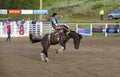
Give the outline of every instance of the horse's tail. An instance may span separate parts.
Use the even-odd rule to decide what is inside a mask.
[[[41,41],[41,39],[37,38],[36,38],[31,34],[30,33],[29,38],[32,43],[36,43]]]

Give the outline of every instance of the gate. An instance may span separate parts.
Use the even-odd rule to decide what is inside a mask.
[[[42,22],[38,22],[35,24],[31,24],[31,22],[30,21],[26,21],[26,23],[22,25],[21,23],[21,25],[17,25],[15,21],[14,21],[9,24],[11,27],[11,36],[14,37],[18,37],[29,36],[29,32],[30,33],[37,35],[40,34],[38,35],[42,35],[42,31],[43,33],[42,28]],[[2,22],[0,22],[0,37],[7,37],[7,25]]]

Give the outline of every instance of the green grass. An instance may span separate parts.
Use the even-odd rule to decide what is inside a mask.
[[[63,0],[65,1],[61,0],[44,0],[46,1],[42,1],[44,2],[44,6],[43,6],[44,8],[49,10],[49,15],[47,17],[49,18],[53,12],[57,12],[59,15],[63,15],[64,19],[64,22],[75,22],[73,23],[80,22],[100,22],[99,19],[99,11],[102,7],[105,11],[105,14],[106,20],[103,21],[105,22],[109,21],[107,19],[107,14],[114,10],[118,9],[120,7],[120,3],[119,0],[114,0],[116,1],[110,0]],[[93,20],[96,19],[97,19],[97,21]],[[90,20],[85,20],[88,19]]]

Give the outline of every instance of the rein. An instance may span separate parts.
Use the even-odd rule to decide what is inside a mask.
[[[70,31],[69,29],[68,32],[66,34],[67,36],[70,32]]]

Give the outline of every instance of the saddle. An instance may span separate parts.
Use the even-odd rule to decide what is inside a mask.
[[[49,34],[48,39],[49,39],[49,43],[52,42],[52,43],[59,42],[60,38],[61,35],[64,34],[63,30],[64,32],[63,28],[67,29],[65,27],[61,26],[57,26],[55,32]],[[66,34],[67,34],[67,33],[66,32]]]
[[[55,32],[51,33],[48,35],[49,44],[52,44],[50,43],[55,44],[59,42],[59,33]]]

